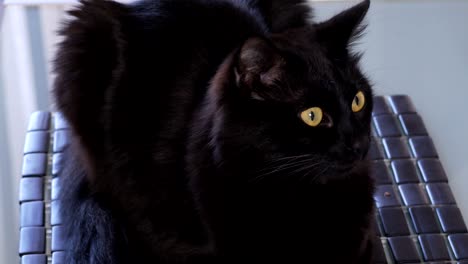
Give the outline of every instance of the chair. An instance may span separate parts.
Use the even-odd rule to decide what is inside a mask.
[[[368,156],[372,165],[372,175],[376,181],[377,187],[375,195],[376,207],[375,220],[379,237],[375,237],[377,248],[376,263],[468,263],[468,230],[448,184],[448,180],[435,148],[421,117],[417,112],[409,97],[405,95],[379,96],[374,98],[373,125],[373,137]],[[60,190],[60,181],[57,175],[60,170],[59,162],[62,157],[61,153],[68,142],[69,130],[60,113],[36,112],[31,117],[25,141],[23,168],[20,189],[21,225],[19,253],[23,264],[64,263],[61,222],[58,210],[60,203],[56,196]]]
[[[63,256],[61,221],[58,213],[60,204],[57,199],[60,189],[57,175],[60,170],[59,166],[62,155],[61,153],[67,144],[69,131],[66,124],[59,114],[44,112],[37,112],[32,114],[30,120],[25,140],[22,173],[22,178],[20,184],[20,237],[19,253],[23,264],[42,264],[48,263],[57,264],[64,263]]]

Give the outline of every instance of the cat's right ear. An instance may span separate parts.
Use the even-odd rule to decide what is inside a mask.
[[[237,86],[243,90],[248,92],[253,99],[264,100],[272,96],[271,92],[274,86],[281,82],[283,75],[284,60],[277,51],[273,44],[266,40],[259,38],[248,39],[239,52],[237,65],[235,69],[236,80]]]
[[[363,20],[369,10],[370,4],[370,0],[364,0],[358,4],[336,15],[330,19],[317,25],[317,37],[319,41],[327,51],[328,55],[336,59],[341,59],[347,56],[348,52],[348,47],[361,36],[365,28],[365,23],[363,26]]]

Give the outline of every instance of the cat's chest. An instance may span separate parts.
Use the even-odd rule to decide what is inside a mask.
[[[252,188],[239,195],[233,206],[232,219],[239,219],[239,222],[251,227],[253,231],[284,230],[285,234],[290,233],[317,233],[324,229],[344,230],[361,225],[366,219],[368,215],[372,210],[372,195],[360,189],[350,189],[336,188],[328,186],[304,186],[295,188],[264,189],[260,188]]]
[[[295,256],[303,260],[320,258],[320,254],[329,255],[328,250],[333,249],[358,247],[364,237],[372,208],[357,208],[357,197],[348,197],[355,192],[346,193],[329,193],[325,195],[319,193],[299,194],[293,194],[277,193],[276,197],[267,198],[264,192],[262,199],[257,195],[252,196],[250,201],[246,201],[245,207],[233,217],[237,221],[229,221],[232,226],[227,226],[228,234],[236,238],[231,240],[243,245],[247,253],[251,251],[261,257],[286,258]],[[254,202],[254,197],[259,200]]]

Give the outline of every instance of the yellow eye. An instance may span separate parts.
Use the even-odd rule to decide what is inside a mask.
[[[364,108],[365,104],[365,96],[363,92],[361,91],[359,91],[354,98],[352,104],[352,111],[356,113],[357,112],[361,111]]]
[[[301,119],[308,125],[312,127],[314,127],[318,126],[321,122],[323,118],[323,113],[320,107],[314,107],[306,110],[301,113]]]

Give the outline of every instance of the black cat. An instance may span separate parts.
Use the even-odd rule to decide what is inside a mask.
[[[67,263],[248,263],[268,263],[275,260],[284,263],[370,263],[372,250],[373,184],[368,174],[365,158],[369,142],[372,93],[369,83],[358,67],[359,56],[348,48],[363,30],[362,21],[369,7],[369,1],[365,1],[322,23],[311,23],[311,11],[305,0],[147,0],[126,5],[104,0],[86,0],[70,13],[73,18],[64,26],[55,65],[57,76],[54,93],[58,110],[62,112],[72,127],[73,143],[66,152],[65,167],[62,173],[62,211],[67,244]]]

